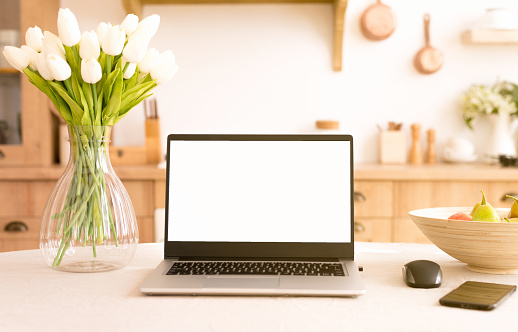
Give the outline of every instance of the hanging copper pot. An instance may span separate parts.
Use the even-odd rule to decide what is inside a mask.
[[[377,0],[377,3],[370,6],[365,10],[361,18],[360,24],[363,35],[368,39],[374,41],[380,41],[388,38],[394,31],[396,27],[397,21],[396,17],[392,9],[388,6],[381,3],[381,0]]]

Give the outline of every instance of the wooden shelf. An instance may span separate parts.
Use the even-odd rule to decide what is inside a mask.
[[[462,41],[467,44],[518,44],[518,30],[504,30],[482,29],[475,29],[464,32],[462,35]]]
[[[19,71],[13,68],[4,67],[0,67],[0,74],[18,74],[19,72]]]
[[[132,13],[140,17],[142,12],[142,7],[145,5],[156,4],[238,4],[267,3],[271,4],[290,3],[328,3],[334,5],[333,46],[333,70],[338,71],[342,71],[342,61],[343,39],[345,16],[348,0],[122,0],[123,5],[127,13]]]

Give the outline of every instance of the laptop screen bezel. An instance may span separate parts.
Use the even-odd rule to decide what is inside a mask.
[[[164,258],[175,258],[179,257],[188,258],[202,257],[207,258],[227,257],[240,258],[329,258],[337,258],[354,259],[354,198],[353,139],[351,135],[317,135],[293,134],[169,134],[167,139],[165,213],[165,229]],[[279,243],[265,242],[252,243],[248,242],[222,242],[168,241],[169,191],[170,158],[169,154],[171,141],[179,140],[194,141],[204,140],[211,141],[346,141],[350,142],[350,194],[351,214],[350,219],[351,241],[346,243],[314,243],[292,242]]]

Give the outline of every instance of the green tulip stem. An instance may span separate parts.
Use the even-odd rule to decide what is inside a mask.
[[[63,81],[69,93],[72,97],[75,101],[76,100],[72,87],[71,87],[69,79],[67,79]]]
[[[92,92],[93,100],[94,118],[95,120],[98,111],[98,107],[97,92],[96,84],[91,84],[90,83]]]
[[[126,62],[123,69],[123,77],[126,71],[129,66],[130,63],[128,62]]]

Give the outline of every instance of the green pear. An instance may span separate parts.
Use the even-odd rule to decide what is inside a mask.
[[[511,218],[518,218],[518,198],[508,195],[505,196],[514,199],[514,201],[511,207],[508,217]]]
[[[479,202],[473,207],[472,211],[468,214],[473,217],[473,214],[474,216],[476,210],[480,207],[481,203],[482,202]]]
[[[473,216],[473,221],[499,222],[501,220],[498,215],[495,209],[488,203],[487,203],[484,191],[480,191],[482,192],[482,199],[480,207],[478,207]]]

